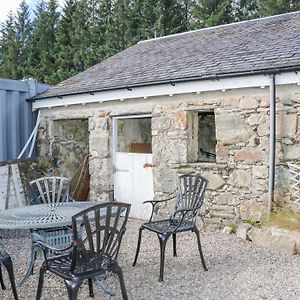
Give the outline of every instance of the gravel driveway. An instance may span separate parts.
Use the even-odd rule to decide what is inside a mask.
[[[163,283],[158,283],[159,267],[159,245],[157,237],[153,234],[145,232],[143,237],[140,254],[136,267],[132,267],[137,239],[138,228],[142,222],[130,219],[119,256],[119,262],[123,270],[129,299],[148,300],[171,299],[175,300],[194,299],[240,299],[244,300],[267,299],[295,300],[300,299],[300,256],[287,256],[259,248],[251,242],[242,241],[234,235],[227,235],[218,230],[206,230],[201,233],[203,251],[208,271],[204,273],[198,254],[196,238],[193,234],[186,233],[178,235],[178,257],[172,257],[172,242],[168,243],[166,252],[165,279]],[[30,252],[30,241],[28,235],[23,232],[16,238],[7,238],[7,232],[2,232],[3,237],[0,242],[11,255],[13,260],[17,283],[26,269]],[[64,283],[51,275],[46,275],[42,299],[68,299]],[[35,299],[38,277],[38,266],[42,261],[38,259],[34,274],[18,291],[20,300]],[[116,297],[109,297],[95,287],[95,300],[102,299],[121,299],[117,278],[111,277],[106,280],[106,285],[117,291]],[[79,299],[89,299],[87,285],[83,285],[79,292]],[[10,289],[4,291],[0,290],[0,300],[13,299]],[[5,283],[9,286],[6,273],[4,270]]]

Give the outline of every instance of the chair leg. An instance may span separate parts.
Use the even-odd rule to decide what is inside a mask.
[[[176,257],[177,257],[176,241],[176,233],[174,233],[173,235],[172,233],[173,243],[173,256]]]
[[[65,280],[65,285],[66,285],[69,298],[69,300],[76,300],[77,298],[77,294],[80,286],[82,282],[81,280],[76,279],[71,281]]]
[[[206,271],[208,270],[205,264],[204,258],[201,246],[200,237],[199,231],[197,227],[194,227],[193,230],[195,233],[197,237],[198,247],[201,260],[204,270]]]
[[[41,266],[39,274],[39,279],[37,292],[36,296],[36,300],[40,300],[41,299],[43,286],[44,280],[45,271],[46,271],[44,267],[42,266]]]
[[[142,231],[145,229],[142,227],[140,227],[139,232],[139,234],[137,246],[135,257],[133,264],[133,266],[135,266],[137,261],[140,249],[142,235]]]
[[[17,293],[15,281],[14,275],[12,262],[10,256],[8,260],[3,261],[3,264],[7,270],[11,284],[11,286],[15,300],[17,300],[19,299]]]
[[[169,236],[168,236],[157,234],[159,239],[160,245],[160,271],[159,282],[163,281],[164,271],[165,252],[165,249],[167,241]]]
[[[4,284],[2,272],[1,267],[1,262],[0,265],[0,282],[2,290],[5,290],[6,288]]]
[[[94,297],[93,286],[92,278],[90,278],[88,279],[89,289],[89,293],[90,297]]]
[[[105,285],[101,279],[99,278],[101,277],[95,277],[93,278],[98,288],[99,288],[105,293],[110,295],[111,296],[115,296],[115,292],[111,290],[111,289],[106,286]]]
[[[113,272],[117,274],[118,275],[121,289],[122,296],[123,300],[127,300],[128,298],[125,286],[123,274],[122,269],[118,266],[114,268]]]
[[[27,280],[29,277],[29,276],[33,275],[34,263],[36,259],[37,253],[37,248],[38,246],[33,244],[31,250],[31,260],[28,268],[23,278],[18,285],[19,287],[23,285]]]

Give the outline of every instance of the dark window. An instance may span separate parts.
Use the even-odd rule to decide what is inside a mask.
[[[214,112],[199,112],[198,115],[198,161],[203,162],[215,162],[216,160],[216,135],[215,120],[215,116]]]

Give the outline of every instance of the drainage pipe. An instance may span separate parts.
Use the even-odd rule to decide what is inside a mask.
[[[268,205],[268,209],[269,215],[272,211],[272,203],[274,199],[275,174],[275,160],[276,138],[276,89],[275,74],[271,74],[273,75],[270,75],[270,125],[269,148],[269,182]]]

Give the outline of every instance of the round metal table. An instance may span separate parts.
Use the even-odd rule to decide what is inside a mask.
[[[90,207],[96,204],[103,203],[103,201],[88,201],[86,202],[67,202],[51,204],[40,204],[8,209],[6,210],[0,211],[0,229],[39,229],[59,227],[71,225],[71,216],[82,210]]]

